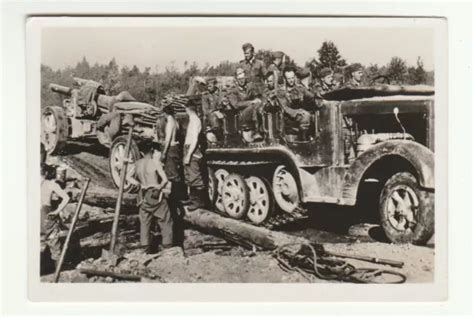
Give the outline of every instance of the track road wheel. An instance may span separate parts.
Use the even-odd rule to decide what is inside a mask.
[[[215,177],[214,172],[211,168],[208,168],[208,194],[209,200],[212,206],[214,204],[217,196],[217,182]]]
[[[246,214],[249,207],[249,191],[246,183],[243,177],[239,175],[235,174],[229,174],[224,180],[222,187],[222,200],[224,207],[225,212],[231,217],[236,219],[240,219]]]
[[[416,179],[411,173],[405,172],[401,172],[392,176],[385,184],[380,197],[380,210],[381,224],[389,240],[394,243],[409,243],[423,245],[430,239],[434,232],[434,194],[421,189]]]
[[[109,156],[109,165],[113,182],[116,187],[119,187],[120,181],[120,177],[123,165],[122,163],[125,155],[125,149],[127,141],[127,136],[123,135],[118,137],[114,140],[110,149]],[[132,162],[129,162],[127,170],[130,168],[133,163],[140,159],[141,156],[139,150],[138,146],[134,140],[132,139],[130,146],[129,159]],[[124,188],[124,192],[135,192],[139,189],[137,187],[125,181]]]
[[[42,128],[41,139],[47,153],[50,154],[56,154],[65,147],[67,141],[68,133],[68,123],[64,108],[56,106],[51,106],[44,109],[42,115]]]
[[[298,207],[300,201],[297,183],[294,177],[287,169],[285,165],[281,165],[276,168],[274,173],[272,183],[272,187],[276,203],[284,212],[291,213]]]
[[[269,183],[264,179],[259,177],[251,176],[246,179],[247,185],[249,189],[249,195],[250,201],[249,208],[247,214],[248,219],[254,224],[258,225],[263,223],[270,218],[271,218],[274,206],[274,200]]]
[[[215,186],[216,190],[215,191],[215,199],[214,204],[217,210],[220,212],[224,213],[225,211],[222,199],[222,191],[224,180],[229,174],[225,169],[218,169],[214,174]]]

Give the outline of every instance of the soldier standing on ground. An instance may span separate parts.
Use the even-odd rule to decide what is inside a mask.
[[[324,99],[323,95],[333,90],[334,89],[333,84],[334,79],[333,76],[334,75],[332,70],[331,69],[326,67],[321,70],[318,82],[315,84],[314,88],[314,92],[317,98],[320,99]]]
[[[171,184],[171,190],[170,199],[173,201],[178,200],[177,190],[179,189],[179,183],[181,182],[180,169],[181,162],[179,147],[179,141],[178,137],[179,131],[179,126],[177,121],[174,117],[174,111],[172,105],[168,105],[163,108],[166,118],[165,129],[165,135],[163,143],[163,150],[160,157],[161,161],[164,165],[164,169],[168,180]]]
[[[350,88],[355,88],[361,86],[362,79],[363,75],[363,68],[361,64],[359,63],[355,63],[353,64],[352,64],[348,67],[347,72],[349,76],[349,80],[348,81],[345,85],[345,87]]]
[[[188,207],[188,211],[193,211],[199,208],[204,208],[207,195],[202,174],[202,166],[201,166],[203,155],[199,147],[200,136],[202,131],[202,124],[196,112],[196,105],[190,101],[186,105],[186,113],[190,119],[187,127],[184,145],[184,157],[183,161],[184,165],[184,175],[186,184],[189,188],[190,204]]]
[[[60,235],[61,231],[66,228],[62,223],[62,212],[69,202],[70,198],[66,192],[59,185],[55,180],[55,167],[44,164],[41,167],[41,229],[40,233],[49,249],[51,256],[51,258],[56,264],[60,257],[62,246]],[[59,206],[54,210],[52,210],[53,200],[53,194],[57,195],[61,200]]]
[[[149,254],[157,251],[151,243],[151,226],[155,217],[161,230],[162,242],[162,248],[166,249],[173,246],[173,221],[165,193],[169,191],[169,185],[167,177],[160,160],[154,155],[159,146],[151,141],[145,141],[142,146],[144,157],[133,164],[127,174],[127,181],[132,184],[140,187],[137,200],[137,204],[139,208],[140,230],[140,244],[144,251]]]

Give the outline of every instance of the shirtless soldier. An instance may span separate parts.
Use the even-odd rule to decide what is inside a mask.
[[[137,204],[139,208],[140,230],[140,244],[146,253],[153,253],[156,249],[151,244],[150,234],[153,217],[157,220],[161,231],[162,239],[162,247],[165,249],[173,246],[173,222],[165,193],[167,189],[168,180],[159,158],[155,157],[154,155],[158,145],[150,141],[145,141],[142,147],[144,157],[139,160],[133,165],[127,173],[127,181],[132,184],[140,187],[138,195]]]
[[[202,130],[202,124],[196,112],[196,105],[189,101],[186,105],[186,113],[189,117],[189,121],[186,132],[184,147],[184,157],[183,161],[184,165],[184,171],[185,183],[189,188],[190,204],[187,209],[189,211],[193,211],[199,208],[204,208],[207,195],[202,175],[201,164],[203,155],[199,147],[199,141]]]

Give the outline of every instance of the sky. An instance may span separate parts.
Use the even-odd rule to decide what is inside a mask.
[[[241,47],[242,43],[251,42],[257,49],[281,50],[295,60],[297,64],[302,65],[313,57],[317,57],[317,51],[325,40],[334,41],[344,59],[349,63],[359,62],[365,65],[373,64],[386,65],[394,55],[400,57],[410,65],[415,65],[419,55],[422,59],[426,70],[434,70],[434,56],[433,29],[425,27],[338,27],[305,26],[283,27],[250,27],[233,25],[220,27],[204,26],[181,27],[173,26],[137,27],[45,27],[42,32],[42,63],[56,69],[74,65],[85,57],[91,65],[95,63],[106,64],[114,57],[120,66],[137,66],[142,70],[146,67],[151,67],[152,71],[163,71],[166,66],[173,65],[182,71],[185,60],[189,63],[195,62],[201,67],[208,63],[213,66],[224,60],[237,61],[243,59]]]

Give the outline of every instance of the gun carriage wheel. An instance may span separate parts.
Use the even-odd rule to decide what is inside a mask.
[[[120,177],[123,165],[123,161],[125,154],[125,149],[127,141],[127,137],[124,135],[118,137],[114,140],[110,149],[109,156],[109,165],[111,173],[112,178],[114,185],[118,187],[120,183]],[[137,143],[132,139],[130,146],[129,159],[129,164],[132,164],[137,161],[141,157],[139,149]],[[137,188],[125,180],[124,189],[125,192],[135,192]]]
[[[226,213],[233,218],[237,219],[241,219],[247,212],[249,207],[249,190],[245,181],[243,177],[237,174],[229,174],[224,180],[222,186],[222,202]]]
[[[273,175],[272,186],[273,191],[276,203],[284,212],[291,213],[298,207],[300,201],[297,183],[294,177],[288,170],[285,165],[279,165],[276,169]]]
[[[56,154],[65,147],[67,140],[69,127],[65,111],[63,108],[56,106],[51,106],[44,109],[42,115],[42,130],[41,139],[47,153],[52,154]]]
[[[382,226],[389,240],[395,243],[403,243],[424,244],[430,239],[434,232],[434,197],[433,193],[421,189],[416,179],[411,173],[405,172],[400,172],[392,176],[385,184],[380,197],[380,214]]]
[[[271,187],[267,180],[263,178],[254,176],[249,176],[246,180],[247,185],[249,189],[249,199],[250,197],[249,208],[247,214],[248,219],[254,224],[258,225],[263,223],[272,217],[273,210],[274,206],[274,200],[273,195],[271,191]]]

